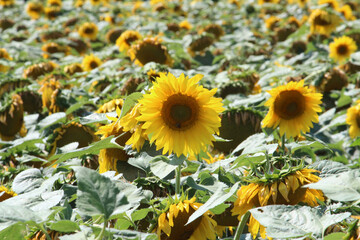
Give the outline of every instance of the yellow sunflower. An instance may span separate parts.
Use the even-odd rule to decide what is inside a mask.
[[[78,30],[79,35],[84,38],[89,38],[91,40],[95,40],[97,36],[98,30],[98,28],[96,24],[92,22],[86,22],[82,24]]]
[[[279,179],[272,182],[266,183],[261,182],[255,183],[250,183],[249,185],[243,186],[237,191],[237,199],[234,204],[234,208],[232,209],[233,215],[238,215],[239,221],[243,215],[249,210],[256,207],[279,204],[284,205],[295,205],[301,202],[309,205],[313,207],[318,205],[317,199],[324,201],[323,193],[319,190],[304,188],[301,186],[311,183],[317,182],[320,178],[312,173],[317,170],[309,169],[302,169],[287,175],[283,179]],[[266,238],[266,233],[265,229],[256,219],[251,216],[248,225],[249,231],[254,238],[256,237],[260,229],[260,234],[262,238]]]
[[[125,30],[116,41],[116,45],[119,47],[119,51],[127,51],[130,47],[132,43],[136,41],[141,39],[142,37],[140,33],[136,31],[132,30]]]
[[[47,5],[51,7],[57,7],[61,8],[62,6],[62,1],[60,0],[47,0]]]
[[[199,34],[203,34],[201,33],[206,32],[214,35],[217,40],[226,33],[224,32],[223,28],[220,25],[216,24],[210,24],[208,25],[207,25],[202,29],[199,31]]]
[[[48,19],[53,20],[55,19],[60,15],[61,9],[60,7],[52,6],[48,7],[44,7],[46,8],[44,9],[45,15]]]
[[[0,202],[1,202],[12,197],[16,196],[17,194],[11,190],[10,190],[6,187],[2,185],[0,185]]]
[[[82,62],[82,66],[85,72],[86,71],[90,71],[102,65],[102,61],[97,57],[92,54],[90,55],[85,56]]]
[[[0,59],[12,60],[12,57],[10,56],[5,48],[0,48]],[[7,66],[0,64],[0,72],[6,72],[9,68],[9,66]]]
[[[340,8],[336,10],[341,13],[347,21],[348,20],[356,20],[356,18],[353,14],[351,7],[349,5],[345,5]]]
[[[347,36],[343,36],[339,38],[335,38],[333,42],[329,44],[329,57],[340,63],[342,63],[348,59],[352,53],[354,53],[357,49],[357,47],[355,41],[351,38]]]
[[[321,9],[316,9],[311,12],[311,14],[308,20],[310,24],[310,29],[312,33],[321,34],[328,36],[333,32],[340,23],[341,21],[340,17],[334,14]]]
[[[276,16],[271,16],[265,20],[265,24],[266,28],[270,30],[274,30],[276,26],[277,26],[281,19]]]
[[[347,114],[346,123],[351,126],[350,127],[349,130],[349,134],[351,138],[355,138],[359,136],[360,136],[360,100],[358,100],[356,105],[349,108],[348,107]]]
[[[309,0],[298,0],[295,2],[297,2],[299,6],[303,8],[303,6],[304,8]]]
[[[97,113],[107,113],[111,112],[116,111],[117,108],[122,108],[124,102],[123,99],[113,99],[103,104],[96,112]]]
[[[209,215],[212,213],[208,212],[206,213],[191,223],[185,226],[189,218],[202,204],[195,202],[196,198],[194,198],[187,200],[179,201],[179,203],[171,205],[168,211],[163,213],[159,216],[158,221],[157,234],[160,240],[209,240],[216,240],[216,233],[215,228],[217,224]]]
[[[339,7],[339,3],[335,0],[318,0],[318,5],[326,5],[326,6],[331,8],[334,9],[338,9]]]
[[[285,134],[287,138],[298,136],[301,132],[305,133],[310,131],[313,126],[312,122],[318,123],[318,112],[322,112],[320,107],[322,94],[313,92],[313,90],[303,85],[304,85],[304,80],[297,82],[289,82],[288,84],[277,87],[269,91],[271,98],[264,104],[270,108],[262,123],[263,127],[275,128],[279,126],[281,136]]]
[[[221,120],[219,115],[224,109],[222,106],[221,98],[216,98],[212,96],[216,93],[216,89],[209,90],[197,84],[203,76],[199,74],[191,78],[183,76],[184,74],[177,78],[169,72],[167,76],[163,73],[159,73],[160,77],[157,78],[149,93],[145,94],[139,102],[141,105],[140,110],[141,116],[137,117],[137,121],[144,122],[143,128],[146,129],[146,134],[151,136],[150,144],[155,142],[157,150],[163,148],[163,153],[170,153],[174,152],[177,156],[190,154],[196,155],[208,145],[212,145],[212,141],[216,140],[212,135],[216,132],[218,135]]]
[[[261,5],[268,3],[276,4],[280,2],[280,0],[258,0],[258,4]]]
[[[56,67],[57,69],[57,64],[56,64],[53,62],[45,62],[47,63],[43,63],[35,64],[25,69],[23,73],[23,77],[26,78],[31,78],[35,79],[44,74],[52,72]]]
[[[15,1],[13,0],[0,0],[0,5],[4,7],[9,7],[14,5]]]
[[[26,11],[29,16],[33,19],[37,19],[40,18],[41,14],[44,12],[44,8],[42,4],[38,2],[31,2],[27,4]]]
[[[46,59],[49,58],[52,53],[65,53],[63,54],[67,55],[69,51],[67,47],[62,46],[54,42],[50,42],[45,44],[42,46],[42,51],[44,51],[43,57]]]
[[[146,64],[150,62],[153,62],[161,64],[170,66],[170,68],[173,64],[173,61],[168,52],[166,47],[165,46],[161,44],[161,40],[156,37],[154,38],[147,38],[132,45],[130,49],[128,50],[128,54],[130,57],[132,61],[136,61],[134,63],[140,66],[144,66]]]
[[[179,27],[183,29],[189,30],[192,29],[192,25],[186,20],[183,20],[183,21],[179,23]]]
[[[74,63],[64,67],[64,72],[70,75],[72,75],[78,72],[83,72],[83,68],[81,64],[79,63]]]

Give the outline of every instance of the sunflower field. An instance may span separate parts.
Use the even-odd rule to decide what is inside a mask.
[[[103,240],[113,239],[136,240],[244,240],[261,239],[360,240],[360,0],[88,0],[0,0],[0,240]]]

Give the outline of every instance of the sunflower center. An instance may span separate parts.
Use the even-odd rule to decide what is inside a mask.
[[[348,52],[348,46],[344,44],[342,44],[338,46],[336,50],[339,55],[346,55]]]
[[[144,65],[149,62],[154,62],[162,64],[166,63],[167,58],[166,55],[165,49],[162,48],[162,45],[158,44],[150,43],[144,43],[146,44],[141,44],[139,48],[136,53],[136,57],[140,63],[141,62]]]
[[[303,95],[299,92],[295,90],[290,90],[292,91],[285,91],[280,93],[279,95],[275,100],[274,108],[275,112],[280,118],[288,120],[295,118],[303,114],[305,110],[305,99]]]
[[[198,118],[199,106],[195,99],[192,97],[180,94],[176,94],[169,97],[163,104],[161,114],[165,123],[172,129],[175,130],[183,131],[191,128]]]
[[[331,24],[331,22],[324,17],[326,16],[320,15],[319,15],[315,17],[314,20],[314,24],[317,25],[322,26],[326,26]]]
[[[360,114],[357,114],[356,118],[356,122],[359,129],[360,127]]]
[[[92,34],[94,31],[94,29],[90,27],[88,27],[84,29],[84,33],[88,34]]]
[[[98,63],[95,61],[91,61],[89,65],[90,65],[91,69],[94,69],[98,67]]]

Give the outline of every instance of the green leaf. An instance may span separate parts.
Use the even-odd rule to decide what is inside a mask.
[[[26,192],[30,192],[30,191],[39,187],[40,187],[44,180],[44,178],[40,170],[38,169],[32,168],[34,169],[28,169],[18,174],[15,178],[13,182],[12,188],[17,194],[21,194]]]
[[[360,137],[358,137],[350,146],[352,147],[356,146],[360,146]]]
[[[50,229],[55,231],[69,233],[81,230],[77,223],[69,220],[61,220],[51,224],[49,227]]]
[[[87,240],[89,239],[83,232],[79,232],[74,234],[61,236],[59,237],[60,239],[61,240]]]
[[[324,237],[324,240],[338,240],[343,239],[344,236],[346,236],[346,233],[340,232],[334,232],[336,233],[332,233]]]
[[[26,224],[22,222],[18,222],[0,231],[0,239],[5,240],[24,240],[27,233]]]
[[[209,210],[218,206],[218,205],[222,204],[234,194],[238,189],[239,183],[234,184],[228,193],[225,193],[223,188],[218,188],[212,196],[208,199],[206,203],[198,208],[189,218],[187,223],[185,224],[188,224],[192,222]]]
[[[126,197],[120,190],[110,179],[106,177],[101,175],[95,171],[87,168],[81,167],[73,167],[78,182],[78,186],[77,195],[78,196],[76,204],[79,209],[79,211],[86,215],[92,216],[97,215],[104,215],[105,219],[109,219],[111,215],[128,210],[132,206],[130,206]]]
[[[311,236],[317,239],[323,239],[323,234],[327,227],[343,220],[351,215],[350,213],[331,214],[324,208],[313,208],[306,206],[295,206],[273,205],[252,209],[250,211],[253,217],[262,225],[266,228],[266,233],[268,237],[279,238],[291,238],[307,236]]]
[[[329,198],[336,201],[353,201],[360,200],[360,171],[357,169],[351,171],[343,172],[338,174],[323,178],[317,182],[306,185],[305,186],[312,189],[316,189],[320,190]]]
[[[132,107],[134,107],[137,102],[141,97],[142,99],[143,94],[139,92],[135,92],[126,97],[123,105],[121,110],[120,119],[128,113]]]
[[[174,164],[176,165],[171,164],[169,159],[167,157],[163,156],[156,156],[150,163],[150,169],[154,175],[162,179],[163,179],[166,177],[177,168],[178,165]]]
[[[80,123],[84,125],[94,123],[101,123],[105,124],[109,121],[108,120],[106,116],[106,115],[111,116],[116,116],[116,112],[112,112],[115,114],[109,113],[93,113],[85,117],[80,118]]]
[[[93,101],[84,101],[82,102],[77,102],[77,103],[72,105],[66,110],[65,114],[68,115],[79,109],[86,104],[93,104]]]
[[[131,217],[133,221],[137,221],[145,218],[147,215],[151,210],[152,209],[146,208],[138,210],[137,210],[132,213],[131,216]]]
[[[59,113],[54,113],[45,118],[38,123],[39,127],[43,129],[52,125],[58,122],[62,121],[66,119],[66,114],[63,112],[57,112]]]
[[[261,162],[265,159],[265,155],[256,156],[252,156],[248,154],[243,154],[245,155],[242,155],[235,160],[232,169],[234,169],[240,167],[249,167],[253,164],[255,164],[255,165]]]

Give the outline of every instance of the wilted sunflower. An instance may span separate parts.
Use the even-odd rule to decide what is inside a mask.
[[[59,108],[53,104],[51,104],[55,101],[53,100],[56,96],[56,91],[62,88],[59,82],[55,78],[51,78],[47,81],[43,81],[42,85],[39,90],[42,94],[42,98],[43,108],[47,108],[50,114],[52,113],[59,112]]]
[[[20,136],[23,137],[26,135],[27,131],[24,123],[24,119],[23,102],[21,98],[18,94],[14,94],[8,102],[4,104],[0,111],[0,138],[3,140],[8,141],[13,139],[17,133],[20,133]]]
[[[82,66],[85,72],[86,71],[90,71],[102,65],[102,61],[97,57],[92,54],[90,55],[85,56],[82,62]]]
[[[31,2],[27,4],[26,11],[29,16],[33,19],[38,19],[44,11],[44,9],[43,5],[39,2]]]
[[[44,74],[52,72],[57,66],[58,65],[53,62],[48,62],[44,63],[41,63],[33,65],[24,70],[23,75],[24,78],[31,78],[35,79]]]
[[[173,63],[173,61],[168,52],[166,47],[165,46],[161,44],[161,40],[156,37],[154,38],[146,38],[143,40],[141,40],[131,46],[132,47],[128,50],[128,54],[133,62],[139,66],[143,66],[149,62],[153,62],[161,64],[170,66],[171,67]]]
[[[45,7],[44,11],[47,18],[51,20],[53,20],[57,18],[60,14],[61,10],[61,8],[56,6],[51,6],[49,7]]]
[[[199,31],[199,35],[200,34],[204,32],[209,33],[214,35],[216,40],[217,40],[226,33],[224,32],[223,28],[220,25],[216,24],[210,24],[208,25],[207,25]]]
[[[132,43],[136,41],[141,39],[142,37],[140,33],[136,31],[132,30],[125,30],[116,41],[116,45],[119,47],[119,51],[126,51],[130,48]]]
[[[66,55],[68,54],[69,50],[65,47],[58,44],[54,42],[50,42],[45,44],[42,47],[42,51],[47,52],[43,54],[43,55],[45,59],[49,58],[51,54],[56,53],[64,53]]]
[[[47,0],[47,5],[51,7],[57,7],[61,8],[62,6],[62,1],[60,0]]]
[[[318,122],[318,112],[322,112],[320,107],[322,94],[313,92],[313,90],[305,86],[304,85],[304,80],[297,82],[289,82],[288,84],[277,87],[269,91],[271,98],[264,104],[270,108],[262,123],[263,127],[275,128],[279,126],[281,136],[285,134],[287,138],[298,136],[301,132],[305,133],[310,131],[313,126],[312,122]]]
[[[17,194],[11,190],[6,187],[2,185],[0,185],[0,202],[1,202],[12,197],[16,196]]]
[[[308,20],[310,24],[310,29],[312,33],[321,34],[328,36],[330,35],[332,31],[334,31],[341,21],[340,17],[334,14],[321,9],[316,9],[311,12],[311,14]]]
[[[329,57],[340,63],[342,63],[348,59],[352,53],[354,53],[357,49],[357,47],[355,41],[351,38],[347,36],[343,36],[339,38],[335,38],[333,42],[329,44]]]
[[[0,48],[0,59],[12,60],[12,57],[10,56],[5,48]],[[9,66],[7,66],[0,64],[0,72],[6,72],[9,68]]]
[[[172,204],[168,210],[160,215],[158,219],[157,234],[160,240],[216,240],[216,233],[215,228],[217,224],[210,216],[210,212],[205,212],[202,216],[195,220],[191,223],[185,226],[189,218],[202,204],[200,203],[196,203],[196,198],[194,197],[193,199],[180,201],[176,204]]]
[[[83,68],[81,64],[79,63],[74,63],[64,67],[64,72],[70,75],[72,75],[78,72],[83,72]]]
[[[359,136],[360,136],[360,100],[358,100],[356,105],[349,108],[348,107],[347,114],[346,123],[351,126],[350,127],[349,130],[349,134],[351,138],[355,138]]]
[[[81,37],[85,38],[89,38],[91,40],[95,40],[97,36],[98,30],[98,28],[96,24],[92,22],[85,22],[79,27],[78,32]]]
[[[208,35],[202,35],[196,38],[192,41],[187,49],[190,55],[194,57],[197,53],[198,53],[202,54],[207,48],[213,44],[214,40],[214,38]]]
[[[111,112],[116,111],[117,108],[122,108],[124,102],[123,99],[113,99],[103,104],[96,112],[97,113],[107,113]]]
[[[221,98],[215,98],[212,96],[216,93],[216,89],[209,90],[197,84],[203,76],[199,74],[191,78],[187,77],[183,74],[177,78],[169,72],[168,75],[160,73],[149,93],[145,94],[139,102],[141,105],[140,110],[141,116],[136,119],[144,123],[143,128],[146,129],[146,134],[153,134],[149,143],[155,142],[157,150],[163,148],[163,153],[170,153],[174,152],[177,156],[190,154],[195,155],[205,148],[206,145],[211,145],[214,140],[213,133],[218,134],[221,120],[219,114],[224,110],[221,102]]]

